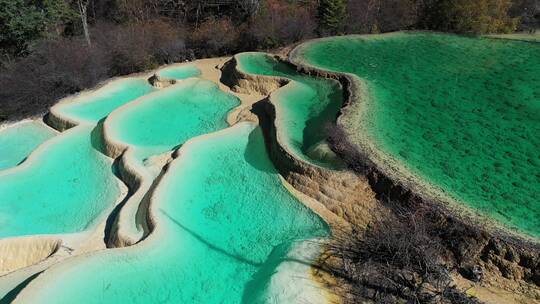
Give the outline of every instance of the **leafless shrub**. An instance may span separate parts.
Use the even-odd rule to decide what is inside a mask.
[[[196,54],[200,57],[207,57],[217,55],[230,54],[237,50],[238,46],[239,31],[237,27],[235,27],[230,19],[225,17],[218,19],[211,17],[203,22],[193,33],[190,37],[189,42],[192,48],[196,50]]]
[[[183,32],[182,29],[176,29],[169,23],[160,20],[156,20],[151,22],[127,24],[120,26],[108,23],[102,23],[95,26],[93,32],[94,39],[103,51],[107,53],[111,60],[110,65],[110,75],[119,75],[132,73],[152,68],[160,64],[183,60],[187,55],[184,41],[181,36]]]
[[[349,0],[347,9],[348,13],[347,27],[347,31],[351,33],[373,33],[384,32],[408,29],[414,26],[418,22],[419,12],[422,1],[410,0]]]
[[[0,120],[15,119],[46,112],[55,101],[64,96],[88,88],[109,77],[147,70],[161,64],[185,60],[191,57],[181,36],[183,31],[176,29],[170,24],[160,20],[143,24],[116,25],[108,23],[97,24],[92,31],[93,43],[89,47],[82,38],[59,38],[41,41],[32,50],[31,55],[12,62],[5,62],[0,69],[0,103]]]
[[[312,7],[284,1],[274,0],[265,1],[264,7],[251,19],[247,34],[251,36],[255,41],[255,47],[262,48],[272,48],[289,44],[313,36],[316,26],[316,21],[314,15],[314,10]]]
[[[478,303],[475,299],[470,298],[452,286],[450,277],[446,265],[447,252],[438,236],[428,210],[424,209],[419,209],[415,211],[405,208],[400,208],[398,202],[386,202],[394,206],[394,213],[390,216],[376,220],[366,230],[356,229],[351,232],[341,232],[335,233],[335,239],[328,247],[327,256],[339,259],[339,264],[333,259],[328,259],[323,262],[321,267],[335,275],[350,286],[350,296],[352,303],[356,303],[362,299],[374,300],[378,303],[391,303],[403,301],[410,303]]]
[[[0,90],[0,96],[3,119],[14,119],[45,112],[56,99],[94,85],[99,81],[108,76],[106,56],[96,47],[88,47],[82,39],[63,39],[43,41],[36,46],[32,55],[7,64],[0,72],[0,86],[4,89]]]

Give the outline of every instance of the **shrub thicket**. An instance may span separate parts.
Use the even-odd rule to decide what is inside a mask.
[[[469,33],[506,32],[514,30],[518,24],[517,16],[523,16],[523,29],[534,30],[540,21],[540,8],[534,0],[350,0],[258,0],[224,1],[222,6],[208,5],[208,1],[121,0],[49,0],[45,1],[27,0],[0,0],[0,87],[0,119],[14,119],[44,111],[59,97],[94,85],[105,78],[145,70],[161,64],[197,58],[216,56],[242,51],[275,48],[315,36],[340,33],[372,33],[417,28]],[[81,39],[85,31],[83,24],[88,26],[90,44]],[[35,79],[31,89],[26,81],[28,75]],[[80,7],[81,3],[85,4],[84,17]]]
[[[30,50],[30,55],[11,61],[5,61],[0,71],[0,120],[16,119],[45,112],[59,98],[93,86],[106,78],[151,69],[162,64],[181,61],[193,58],[192,52],[186,48],[181,30],[164,21],[157,20],[152,22],[118,25],[107,23],[96,24],[92,31],[93,44],[88,46],[83,37],[61,37],[39,41]]]
[[[425,27],[431,28],[436,30],[463,33],[483,34],[490,33],[509,33],[515,31],[519,24],[520,18],[516,17],[511,17],[509,13],[513,3],[512,0],[478,0],[474,1],[464,0],[439,0],[428,6],[425,11],[425,16],[423,22]]]
[[[251,19],[247,28],[247,33],[248,39],[253,43],[252,48],[264,49],[277,47],[290,44],[313,36],[317,25],[314,16],[315,7],[308,5],[300,5],[296,3],[274,0],[268,0]]]

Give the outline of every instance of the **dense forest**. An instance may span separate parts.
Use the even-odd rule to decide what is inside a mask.
[[[151,69],[162,64],[235,53],[248,50],[273,49],[313,37],[354,33],[375,33],[413,29],[432,30],[467,34],[504,33],[519,31],[534,31],[540,25],[540,2],[535,0],[265,0],[66,0],[0,0],[0,122],[45,112],[58,98],[93,86],[106,78]]]

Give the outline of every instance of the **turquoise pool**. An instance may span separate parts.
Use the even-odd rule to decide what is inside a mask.
[[[274,100],[278,101],[277,110],[278,131],[283,136],[286,143],[296,156],[306,161],[320,166],[332,168],[341,168],[342,164],[327,146],[326,141],[327,133],[324,127],[334,122],[341,107],[343,98],[342,88],[338,82],[334,80],[311,77],[298,72],[291,66],[277,60],[269,54],[263,53],[241,53],[236,56],[239,69],[246,73],[257,75],[286,77],[293,82],[273,93]]]
[[[56,132],[42,123],[37,121],[27,121],[29,122],[18,123],[12,126],[10,126],[0,131],[0,171],[17,165],[27,158],[27,156],[42,143],[56,135]]]
[[[105,130],[113,139],[137,150],[137,154],[142,160],[150,156],[168,151],[182,144],[187,140],[193,137],[218,130],[227,127],[226,116],[229,111],[241,103],[237,98],[221,91],[217,85],[210,81],[199,79],[189,79],[149,95],[139,100],[132,106],[121,109],[105,122]]]
[[[92,127],[80,126],[58,135],[50,140],[34,153],[20,166],[0,172],[0,238],[37,234],[46,234],[78,232],[86,229],[115,204],[121,193],[119,183],[113,174],[112,167],[112,161],[94,149],[93,144],[96,138],[92,138]]]
[[[290,194],[284,187],[266,152],[261,130],[252,123],[241,123],[229,129],[195,139],[181,148],[178,158],[171,165],[152,198],[151,210],[155,220],[155,230],[146,240],[132,247],[105,251],[92,255],[79,257],[53,267],[35,279],[19,295],[17,303],[31,303],[45,299],[54,299],[58,303],[257,303],[265,292],[264,287],[284,255],[295,241],[328,235],[328,229],[325,223]]]

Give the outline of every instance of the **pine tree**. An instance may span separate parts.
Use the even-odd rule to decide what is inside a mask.
[[[319,25],[318,28],[319,34],[338,34],[343,32],[344,27],[344,23],[346,15],[346,0],[320,0],[318,8],[318,21]]]

